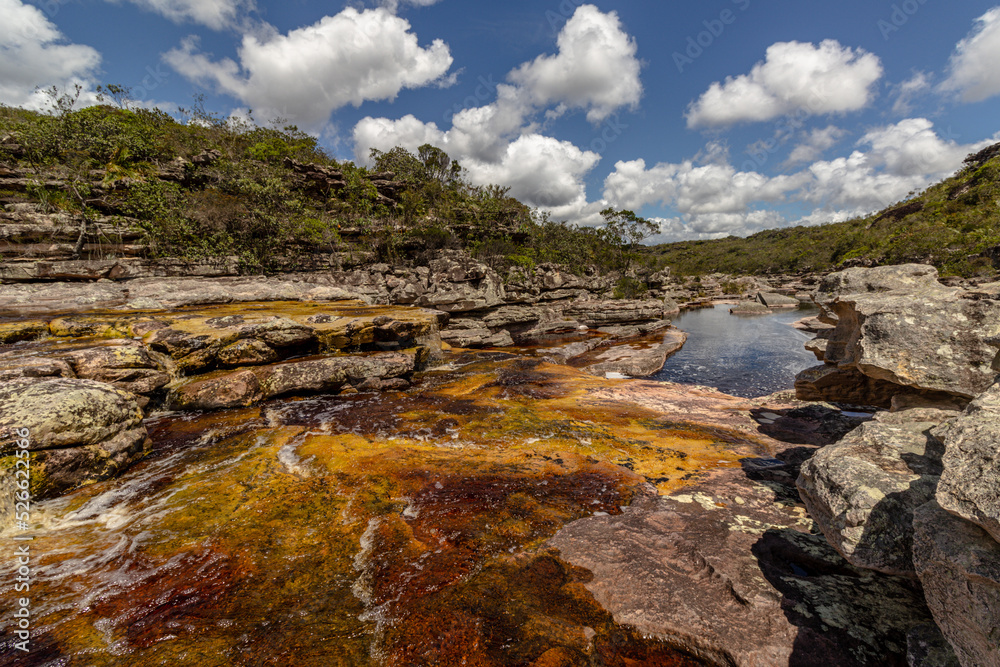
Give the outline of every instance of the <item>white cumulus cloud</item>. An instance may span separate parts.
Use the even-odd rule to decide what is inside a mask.
[[[825,151],[833,147],[848,133],[835,126],[831,125],[825,128],[817,128],[811,131],[804,140],[792,150],[786,163],[793,164],[812,162],[820,158]]]
[[[930,77],[926,73],[917,71],[910,78],[893,88],[896,95],[896,99],[893,105],[893,112],[900,115],[908,115],[912,110],[912,103],[914,99],[927,92],[931,89]]]
[[[968,36],[958,43],[950,61],[948,78],[942,85],[942,90],[956,92],[964,102],[978,102],[1000,94],[1000,13],[1000,7],[994,7],[976,20],[976,26]]]
[[[540,55],[533,62],[523,64],[508,74],[508,80],[522,88],[539,105],[563,104],[568,108],[586,109],[589,122],[600,122],[620,107],[637,105],[643,92],[639,75],[641,65],[636,57],[637,47],[635,40],[624,31],[616,12],[603,13],[591,4],[579,7],[563,27],[557,38],[558,53],[554,55]]]
[[[416,88],[440,81],[454,62],[448,47],[442,40],[434,40],[429,47],[421,47],[408,22],[383,8],[361,11],[348,7],[335,16],[327,16],[312,25],[270,37],[244,36],[239,52],[239,64],[229,58],[217,61],[198,51],[197,41],[189,37],[180,47],[165,54],[166,61],[186,78],[203,85],[210,85],[241,100],[261,115],[281,116],[311,129],[327,124],[332,111],[349,104],[357,106],[368,100],[393,100],[403,88]]]
[[[644,160],[620,161],[605,180],[604,197],[613,206],[635,209],[650,204],[660,204],[674,209],[680,214],[671,233],[687,234],[689,238],[706,238],[712,235],[745,235],[761,229],[789,224],[773,209],[783,204],[803,204],[813,207],[812,212],[801,217],[794,224],[814,224],[843,220],[884,208],[903,199],[913,190],[919,190],[950,175],[960,167],[965,156],[990,144],[998,138],[964,145],[937,133],[929,119],[910,118],[895,124],[871,129],[857,143],[850,155],[829,160],[816,161],[793,173],[769,176],[752,171],[740,171],[728,163],[697,164],[691,160],[676,164],[660,163],[648,168]],[[812,138],[816,145],[832,142],[840,133],[837,128],[830,127],[813,132]]]
[[[540,114],[550,122],[570,109],[584,110],[592,122],[607,119],[618,108],[636,106],[642,93],[635,41],[624,31],[615,12],[604,14],[591,5],[580,5],[557,37],[557,54],[543,55],[510,71],[506,83],[496,86],[496,100],[482,106],[463,109],[451,118],[451,127],[445,130],[409,115],[396,120],[367,117],[357,123],[353,132],[356,159],[367,164],[371,147],[384,151],[399,145],[413,152],[424,143],[432,143],[465,166],[474,185],[498,184],[511,187],[511,194],[528,204],[548,210],[558,219],[567,219],[579,224],[597,224],[602,202],[587,202],[584,179],[601,158],[596,152],[541,134]]]
[[[725,126],[743,122],[761,122],[798,112],[807,115],[820,115],[853,111],[866,107],[874,96],[873,84],[881,78],[883,69],[878,57],[862,49],[851,49],[834,40],[825,40],[817,46],[809,43],[783,42],[774,44],[767,49],[765,61],[756,63],[749,74],[726,78],[724,83],[716,82],[689,106],[686,115],[688,126],[692,128]]]
[[[0,24],[0,102],[13,106],[42,107],[44,98],[35,92],[35,88],[55,85],[64,90],[70,90],[74,84],[81,84],[88,92],[88,102],[92,96],[93,77],[101,61],[101,54],[91,46],[68,43],[58,29],[38,8],[25,4],[19,0],[0,0],[0,14],[4,17]]]
[[[127,0],[144,9],[157,13],[176,23],[193,22],[217,30],[237,26],[248,13],[256,8],[254,0]],[[122,0],[109,0],[116,3]]]

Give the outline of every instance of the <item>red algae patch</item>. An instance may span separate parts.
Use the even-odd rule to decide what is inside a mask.
[[[622,382],[593,377],[570,368],[522,358],[465,354],[460,367],[429,373],[407,392],[272,401],[260,407],[199,415],[170,414],[146,420],[157,454],[117,480],[92,485],[37,509],[37,584],[33,585],[37,644],[50,657],[88,665],[534,665],[657,665],[685,667],[702,663],[679,650],[618,625],[585,588],[590,574],[540,546],[568,523],[584,517],[619,515],[637,500],[673,490],[721,467],[734,467],[742,457],[764,453],[768,443],[728,428],[701,425],[637,401],[615,398]],[[16,654],[0,652],[0,664],[15,664]]]

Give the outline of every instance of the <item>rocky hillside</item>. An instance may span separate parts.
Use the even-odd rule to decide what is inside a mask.
[[[910,634],[909,665],[956,665],[942,651],[950,647],[963,667],[1000,664],[1000,646],[996,634],[1000,609],[1000,514],[997,448],[1000,419],[1000,283],[987,283],[968,291],[938,283],[936,270],[923,264],[851,269],[826,276],[815,295],[824,322],[831,326],[810,346],[824,364],[800,374],[795,384],[798,397],[890,407],[805,462],[796,483],[805,506],[831,545],[854,567],[918,579],[935,621],[949,644],[936,647],[919,627]]]
[[[967,157],[964,168],[954,176],[929,188],[921,194],[866,218],[813,227],[798,227],[760,232],[749,237],[675,243],[661,246],[649,251],[680,274],[699,275],[716,272],[755,274],[822,272],[855,266],[876,266],[912,262],[935,265],[943,274],[967,277],[994,274],[1000,267],[1000,143]]]
[[[606,274],[635,268],[634,242],[622,229],[586,230],[550,221],[509,196],[506,188],[471,186],[460,165],[434,146],[422,146],[416,155],[400,148],[374,153],[372,169],[331,159],[310,136],[291,126],[276,128],[218,118],[199,109],[188,111],[188,123],[180,123],[164,112],[104,105],[74,111],[68,102],[47,115],[8,107],[0,110],[0,281],[18,281],[133,277],[155,273],[204,276],[268,274],[298,270],[355,268],[381,262],[426,266],[428,250],[460,249],[499,271],[556,261],[580,276],[588,270]]]

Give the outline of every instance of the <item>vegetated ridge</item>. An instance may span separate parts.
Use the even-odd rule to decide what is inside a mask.
[[[241,274],[324,268],[328,265],[417,262],[426,251],[444,248],[462,249],[500,272],[545,263],[560,264],[577,273],[619,274],[617,297],[644,293],[643,278],[669,266],[677,275],[823,272],[844,267],[916,262],[935,264],[944,275],[981,276],[1000,268],[1000,143],[969,157],[960,173],[912,198],[870,217],[820,226],[768,230],[749,237],[675,243],[648,248],[639,245],[654,232],[652,224],[629,211],[603,210],[606,226],[594,230],[556,221],[509,196],[509,187],[471,185],[461,165],[439,148],[424,144],[415,155],[401,148],[372,152],[372,169],[331,158],[312,136],[278,120],[263,128],[251,119],[223,118],[205,110],[200,100],[180,113],[185,123],[160,110],[139,108],[127,102],[127,89],[113,85],[102,88],[105,104],[75,110],[76,95],[50,90],[51,108],[45,113],[0,106],[0,202],[7,211],[0,222],[0,261],[37,256],[44,259],[177,258],[197,260],[236,259]],[[23,225],[37,212],[61,225]]]
[[[76,96],[51,89],[51,108],[45,113],[0,106],[0,202],[5,208],[0,225],[0,261],[26,258],[103,260],[125,257],[237,260],[240,273],[249,274],[379,263],[418,262],[425,251],[445,248],[462,249],[504,274],[512,267],[556,262],[578,273],[620,273],[625,296],[638,282],[624,278],[637,267],[639,243],[656,229],[629,211],[606,210],[603,229],[587,229],[553,221],[510,196],[508,187],[471,185],[461,165],[435,146],[425,145],[415,155],[401,148],[372,152],[372,169],[331,158],[310,135],[277,119],[265,128],[250,119],[223,118],[205,110],[201,102],[180,111],[185,123],[160,110],[139,108],[127,102],[127,89],[112,85],[101,89],[106,103],[76,110]],[[642,267],[648,273],[663,267]]]
[[[805,226],[763,231],[745,238],[730,237],[714,240],[680,242],[656,246],[646,251],[681,275],[701,275],[713,273],[744,274],[781,274],[828,271],[853,266],[870,266],[915,263],[933,264],[944,275],[968,277],[993,274],[1000,266],[1000,143],[969,156],[958,173],[920,194],[865,218],[817,226]]]

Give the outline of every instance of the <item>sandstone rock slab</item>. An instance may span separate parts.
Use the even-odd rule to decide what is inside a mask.
[[[977,667],[1000,664],[1000,547],[986,531],[943,510],[934,500],[916,510],[914,517],[915,540],[914,545],[914,562],[927,602],[941,631],[951,645],[963,667]]]
[[[941,456],[945,447],[931,430],[954,413],[919,409],[893,413],[878,413],[872,421],[861,425],[837,443],[823,448],[803,464],[796,483],[803,502],[829,542],[842,556],[855,566],[896,575],[914,576],[912,549],[913,539],[913,510],[933,499],[941,471]]]
[[[612,324],[623,324],[636,323],[663,319],[664,309],[664,302],[655,300],[610,300],[608,301],[577,301],[566,308],[564,314],[565,318],[576,320],[587,326],[596,328]]]
[[[949,425],[942,433],[947,448],[943,458],[944,470],[937,491],[937,501],[943,509],[984,529],[1000,543],[1000,384],[995,384],[970,404],[963,415]]]
[[[645,377],[660,371],[667,359],[682,348],[688,336],[685,332],[673,328],[655,340],[647,342],[626,342],[612,345],[590,357],[585,368],[588,372],[601,376],[610,373],[617,373],[631,377]]]
[[[809,534],[811,524],[789,481],[797,471],[783,460],[753,459],[745,462],[745,470],[728,470],[668,496],[628,508],[622,515],[586,518],[565,526],[548,544],[559,548],[562,559],[593,572],[594,579],[585,585],[614,619],[650,636],[666,639],[712,664],[758,667],[781,665],[904,665],[910,628],[929,621],[930,613],[908,580],[851,567],[818,535]]]
[[[50,378],[22,378],[0,383],[0,467],[6,475],[13,475],[13,452],[19,439],[15,437],[20,429],[27,430],[32,472],[32,497],[39,499],[54,496],[86,483],[114,476],[141,458],[148,449],[149,443],[140,408],[132,394],[103,383],[84,379]]]
[[[210,410],[250,406],[277,396],[299,393],[337,392],[349,385],[364,390],[399,387],[390,380],[401,379],[413,372],[425,353],[419,349],[412,351],[378,353],[355,356],[333,356],[298,360],[232,371],[221,371],[183,381],[171,387],[168,403],[173,409]]]

